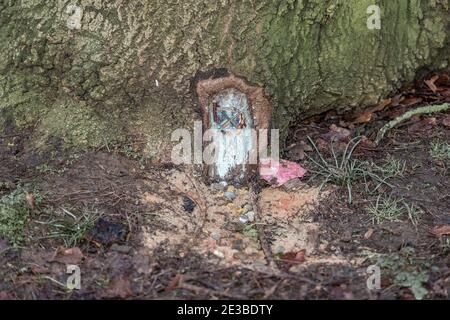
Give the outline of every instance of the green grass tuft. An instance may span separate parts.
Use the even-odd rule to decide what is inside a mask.
[[[16,189],[0,198],[0,237],[7,239],[11,245],[16,247],[22,245],[26,238],[24,234],[25,229],[28,223],[31,209],[26,200],[26,191],[25,187],[19,186]],[[37,191],[32,191],[37,204],[41,203],[42,198]]]
[[[367,210],[369,213],[373,215],[373,223],[379,224],[385,221],[392,222],[400,222],[407,217],[411,222],[415,226],[417,226],[423,214],[423,210],[413,205],[409,204],[402,199],[393,198],[389,197],[383,197],[380,195],[377,199],[376,203],[369,206]]]
[[[352,139],[347,145],[341,155],[337,154],[332,144],[331,149],[332,159],[329,160],[324,157],[315,144],[309,136],[308,138],[316,153],[317,159],[308,156],[312,168],[308,169],[313,175],[312,180],[317,177],[322,178],[321,189],[326,184],[330,183],[345,187],[348,193],[348,201],[351,205],[353,201],[353,188],[355,184],[364,181],[366,186],[366,189],[369,190],[369,181],[378,183],[372,192],[377,190],[381,185],[385,184],[392,187],[387,181],[375,172],[369,163],[357,159],[353,159],[353,155],[354,151],[359,144],[361,140],[359,137]]]
[[[450,145],[448,142],[441,140],[436,140],[431,143],[431,148],[429,151],[431,157],[437,160],[445,162],[449,162],[450,160]]]

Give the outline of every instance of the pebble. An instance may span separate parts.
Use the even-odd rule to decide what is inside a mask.
[[[233,192],[228,191],[224,193],[224,197],[229,200],[233,201],[236,197],[236,194]]]
[[[254,222],[255,220],[255,213],[252,211],[250,211],[246,213],[246,215],[248,218],[249,222]]]
[[[250,204],[246,204],[243,208],[244,211],[243,212],[244,214],[248,212],[253,210],[253,206]]]
[[[221,233],[219,232],[212,232],[211,234],[211,238],[216,241],[220,241],[221,239]]]
[[[216,249],[213,253],[215,256],[221,259],[224,259],[225,257],[225,256],[221,251],[217,250]]]
[[[248,216],[246,215],[248,214],[244,214],[240,216],[239,221],[243,224],[247,224],[250,220]]]
[[[251,211],[241,215],[239,220],[240,220],[241,223],[246,224],[249,222],[254,222],[255,220],[255,215],[253,211]]]
[[[183,196],[182,199],[183,205],[183,209],[188,213],[192,213],[194,210],[196,206],[196,204],[192,199],[187,196]]]

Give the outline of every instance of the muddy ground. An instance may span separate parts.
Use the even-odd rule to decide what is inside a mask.
[[[448,299],[450,286],[450,144],[450,113],[414,117],[391,131],[378,147],[372,141],[380,126],[412,106],[404,102],[377,113],[371,121],[350,121],[351,116],[330,114],[300,122],[292,129],[283,152],[284,158],[301,164],[308,172],[307,176],[277,188],[258,180],[247,186],[208,185],[202,177],[200,168],[174,166],[143,157],[134,146],[109,147],[76,154],[61,149],[57,140],[49,141],[55,153],[24,152],[28,134],[0,136],[0,209],[3,216],[0,221],[0,298],[5,299],[308,299]],[[81,273],[81,289],[67,289],[67,265],[79,266]],[[381,290],[369,290],[367,267],[377,265],[381,271]],[[348,156],[349,163],[340,166],[343,153]]]

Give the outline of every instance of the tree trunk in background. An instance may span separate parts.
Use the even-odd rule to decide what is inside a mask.
[[[448,68],[450,59],[449,32],[450,15],[447,0],[290,0],[286,1],[266,0],[171,0],[111,1],[89,0],[77,1],[1,0],[0,8],[0,123],[5,133],[34,125],[34,145],[44,143],[50,137],[62,138],[68,146],[89,147],[120,141],[128,134],[140,135],[148,140],[148,147],[155,150],[167,143],[174,128],[192,126],[192,120],[201,118],[190,85],[197,72],[218,68],[225,68],[255,84],[263,87],[274,106],[274,126],[284,130],[297,119],[332,109],[340,111],[358,108],[372,104],[417,76],[418,72]],[[369,30],[367,26],[367,7],[377,3],[382,9],[381,30]]]

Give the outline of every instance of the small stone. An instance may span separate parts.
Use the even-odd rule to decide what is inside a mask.
[[[253,206],[250,204],[246,204],[243,208],[243,212],[244,214],[248,212],[253,210]]]
[[[248,219],[249,222],[254,222],[255,220],[255,213],[252,211],[250,211],[246,213],[246,215]]]
[[[225,256],[221,251],[217,250],[216,249],[213,253],[215,256],[221,259],[224,259],[225,257]]]
[[[240,216],[239,221],[243,224],[247,224],[250,220],[248,216],[246,215],[248,214],[244,214]]]
[[[224,193],[224,197],[229,200],[232,201],[236,198],[236,194],[234,192],[228,191]]]
[[[188,213],[192,213],[194,210],[196,206],[196,204],[192,199],[187,196],[183,196],[182,198],[183,204],[183,209]]]
[[[220,241],[221,239],[221,233],[219,232],[212,232],[211,234],[211,238],[216,241]]]
[[[236,250],[241,251],[244,249],[244,244],[243,240],[234,240],[232,244],[232,249]]]
[[[236,191],[236,190],[234,186],[229,186],[227,190],[229,192],[235,193]]]

